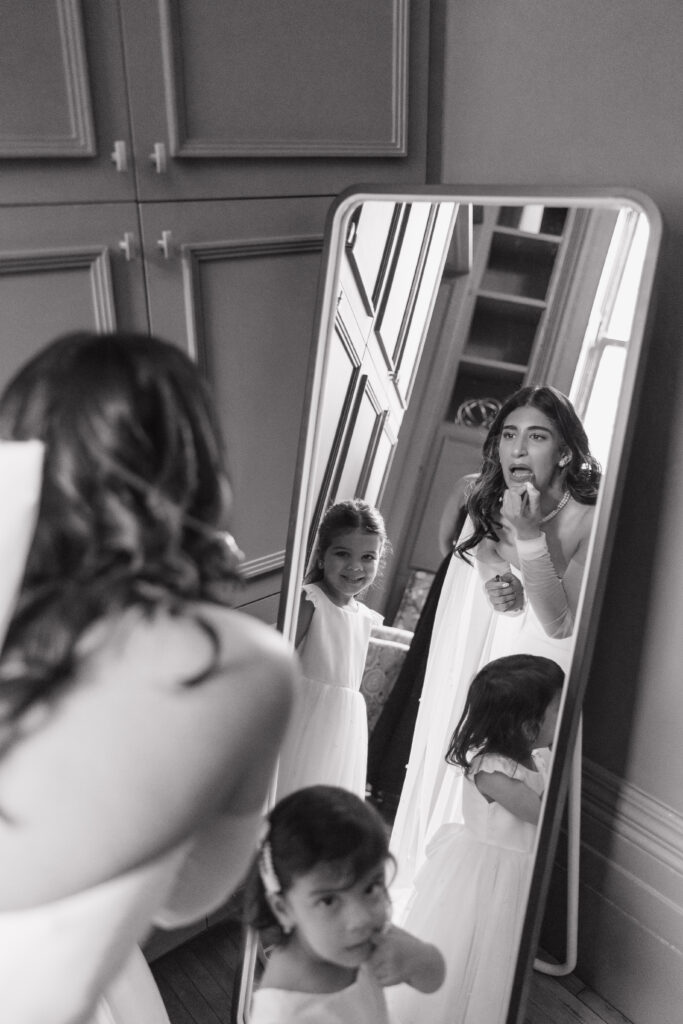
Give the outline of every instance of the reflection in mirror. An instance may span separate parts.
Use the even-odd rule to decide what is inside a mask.
[[[493,609],[481,575],[451,551],[453,510],[462,507],[464,490],[476,496],[487,430],[507,426],[511,444],[537,426],[538,414],[525,420],[526,409],[509,410],[506,401],[525,385],[550,385],[570,398],[585,445],[550,408],[539,416],[556,467],[542,481],[533,455],[515,453],[497,478],[498,494],[524,492],[525,509],[505,507],[499,546],[487,539],[499,577],[511,570],[510,589],[530,609],[529,583],[509,542],[512,522],[533,513],[535,534],[544,534],[557,588],[574,572],[563,628],[532,653],[551,656],[567,671],[540,825],[532,825],[526,882],[534,865],[530,893],[522,893],[510,940],[509,971],[490,1020],[521,1021],[531,963],[536,955],[544,899],[572,762],[574,766],[573,809],[578,810],[580,751],[576,747],[580,710],[610,542],[609,524],[621,481],[659,232],[659,215],[647,198],[637,195],[466,193],[429,187],[402,194],[369,189],[339,198],[329,219],[279,625],[295,640],[302,582],[323,512],[335,501],[358,497],[380,508],[393,552],[380,584],[361,598],[383,614],[385,624],[372,641],[362,684],[370,726],[369,795],[391,825],[400,881],[407,893],[431,835],[460,814],[445,780],[456,776],[443,760],[471,678],[485,657],[463,657],[474,632],[486,633],[493,621],[521,619],[527,611]],[[597,497],[576,482],[588,472],[588,448],[604,468]],[[450,675],[426,670],[427,655],[432,660],[438,632],[443,654],[452,643]],[[467,592],[448,587],[450,607],[439,597],[438,586],[449,572],[467,576]],[[495,647],[481,643],[479,655],[501,656],[525,648],[499,638]],[[571,551],[564,526],[583,514],[583,532]],[[578,816],[575,812],[568,845],[578,852]],[[567,909],[569,946],[575,924],[571,890]],[[247,1007],[251,971],[246,969],[242,1006]],[[471,534],[474,515],[462,527],[460,541]],[[433,611],[439,604],[442,622],[433,628]],[[416,1019],[441,1019],[422,1009]],[[464,619],[458,631],[452,615]],[[403,898],[397,887],[397,915]]]

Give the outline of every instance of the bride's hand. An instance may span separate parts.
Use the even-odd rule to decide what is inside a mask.
[[[540,493],[531,482],[527,482],[520,490],[512,489],[506,489],[503,495],[501,506],[501,515],[504,525],[510,528],[519,539],[531,539],[537,537],[540,532],[541,513],[540,506]]]
[[[493,578],[485,582],[485,590],[491,604],[495,611],[501,613],[520,610],[524,607],[524,589],[520,580],[511,571]]]

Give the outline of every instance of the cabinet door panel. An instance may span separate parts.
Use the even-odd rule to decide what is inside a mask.
[[[138,179],[141,198],[164,199],[276,194],[333,194],[359,180],[424,180],[429,3],[409,4],[408,0],[347,0],[343,3],[321,3],[317,0],[203,0],[121,0],[132,116],[138,155]],[[146,158],[161,143],[168,161],[162,172]]]
[[[118,12],[115,0],[104,0],[95,4],[82,4],[75,0],[3,0],[0,46],[0,203],[125,200],[134,198],[134,180]],[[128,169],[118,170],[111,157],[119,141],[119,167],[125,154]]]
[[[109,330],[116,328],[147,330],[142,272],[139,258],[127,261],[118,244],[125,231],[130,231],[134,245],[136,215],[134,206],[125,204],[103,206],[14,207],[0,208],[0,305],[3,327],[0,345],[0,389],[24,361],[59,333],[74,329]]]
[[[152,331],[175,341],[194,356],[205,370],[220,414],[236,498],[233,525],[239,545],[245,551],[251,584],[245,600],[260,600],[269,586],[279,590],[279,577],[283,562],[310,344],[324,222],[327,200],[246,201],[217,203],[149,204],[142,208]],[[170,233],[169,259],[165,259],[155,244],[165,230]]]

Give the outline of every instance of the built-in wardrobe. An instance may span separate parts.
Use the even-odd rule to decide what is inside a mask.
[[[244,606],[267,622],[276,620],[325,218],[335,194],[358,181],[426,181],[429,3],[392,0],[322,4],[308,0],[239,2],[160,0],[8,0],[3,4],[0,55],[0,387],[29,356],[58,333],[75,328],[154,332],[179,344],[205,368],[221,415],[235,495],[233,531],[246,555]]]

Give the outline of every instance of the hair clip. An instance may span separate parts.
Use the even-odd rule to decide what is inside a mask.
[[[261,839],[259,852],[257,860],[259,875],[267,896],[278,895],[281,891],[281,886],[273,864],[272,851],[269,839],[269,824],[266,820],[264,832]]]
[[[243,562],[245,558],[245,554],[239,547],[235,540],[234,536],[228,531],[220,531],[218,534],[228,549],[231,555],[237,563]]]

